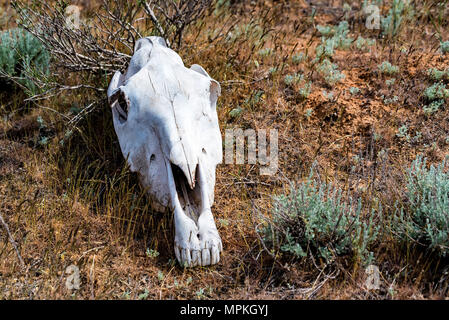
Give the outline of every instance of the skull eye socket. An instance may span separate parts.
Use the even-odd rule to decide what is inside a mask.
[[[116,106],[120,122],[122,123],[126,121],[127,120],[129,105],[128,106],[128,101],[125,96],[123,92],[121,92],[118,97],[117,100],[117,104]]]

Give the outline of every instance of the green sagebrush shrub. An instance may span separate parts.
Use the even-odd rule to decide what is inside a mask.
[[[424,112],[429,115],[437,111],[445,105],[445,100],[449,98],[449,91],[444,83],[440,82],[441,83],[435,83],[424,91],[424,97],[430,104],[423,107]],[[432,74],[435,75],[435,73]]]
[[[449,41],[445,41],[447,42],[442,42],[440,43],[440,47],[442,54],[445,54],[449,53]]]
[[[331,62],[326,58],[319,64],[318,64],[316,68],[319,73],[324,77],[324,79],[328,85],[333,86],[343,79],[345,79],[345,74],[339,71],[337,65]]]
[[[399,32],[401,28],[404,24],[405,20],[413,18],[414,14],[414,9],[412,4],[410,0],[393,0],[391,8],[388,13],[385,17],[381,17],[381,22],[382,30],[384,35],[389,35],[395,37]]]
[[[407,204],[406,208],[402,208],[399,214],[395,216],[394,226],[395,234],[403,241],[410,241],[424,245],[437,252],[442,256],[446,256],[449,252],[449,176],[448,167],[446,160],[436,167],[432,165],[428,169],[426,163],[426,159],[419,155],[407,171],[407,189],[406,194]]]
[[[376,240],[380,228],[375,224],[374,219],[376,211],[372,210],[367,214],[363,214],[361,199],[354,200],[344,197],[341,190],[325,184],[319,185],[314,181],[311,174],[308,180],[295,186],[291,186],[289,194],[285,194],[275,197],[272,216],[266,220],[264,226],[258,231],[265,245],[271,252],[280,251],[296,259],[307,257],[322,258],[326,264],[333,262],[336,256],[352,254],[366,264],[372,263],[373,255],[369,250],[369,246]]]
[[[49,69],[50,56],[48,52],[40,41],[28,32],[18,28],[3,31],[0,36],[0,69],[4,77],[8,78],[12,78],[24,87],[29,95],[35,94],[38,90],[37,86],[31,79],[33,76],[48,75]]]
[[[386,61],[382,62],[378,67],[378,68],[382,74],[390,75],[390,76],[398,73],[399,71],[399,67],[397,66],[392,65],[390,62]]]
[[[317,29],[322,35],[321,44],[317,46],[316,51],[316,55],[318,59],[325,57],[332,57],[335,49],[348,49],[351,45],[353,43],[354,39],[348,36],[349,34],[349,25],[347,21],[341,21],[338,26],[324,26],[318,25]]]

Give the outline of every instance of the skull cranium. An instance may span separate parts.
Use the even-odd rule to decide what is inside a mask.
[[[177,259],[181,264],[189,266],[216,264],[219,260],[222,244],[210,209],[214,199],[215,171],[216,165],[222,161],[222,142],[216,109],[216,104],[220,91],[220,84],[211,78],[203,68],[196,64],[187,69],[178,54],[166,46],[164,40],[159,37],[147,37],[137,41],[130,64],[125,74],[116,71],[108,88],[108,98],[112,110],[114,126],[122,152],[129,164],[131,171],[138,172],[142,184],[147,188],[154,210],[163,211],[168,208],[174,212],[175,234],[175,252]]]

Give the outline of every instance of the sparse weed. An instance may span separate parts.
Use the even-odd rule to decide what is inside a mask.
[[[449,98],[449,89],[446,88],[446,85],[440,82],[441,83],[436,83],[429,87],[424,91],[424,96],[427,100],[432,101],[440,99],[445,99]]]
[[[313,113],[313,109],[309,108],[305,110],[305,115],[308,120],[312,115]]]
[[[394,78],[390,79],[387,79],[385,82],[388,87],[390,87],[396,83],[396,79]]]
[[[325,90],[322,91],[324,97],[329,100],[332,100],[334,97],[334,93],[332,91],[328,92]]]
[[[449,68],[446,68],[448,69],[442,71],[434,68],[429,68],[431,69],[428,69],[427,73],[431,80],[438,81],[445,80],[443,79],[449,80]]]
[[[301,52],[301,53],[296,54],[292,56],[292,60],[293,64],[298,64],[304,61],[306,57],[305,58],[305,54]]]
[[[317,28],[318,30],[323,36],[321,40],[321,44],[317,46],[316,51],[316,59],[328,58],[333,56],[335,49],[348,49],[354,41],[352,37],[348,37],[349,32],[348,25],[347,21],[342,21],[337,27],[327,26],[322,26],[318,25]]]
[[[400,138],[404,138],[405,140],[410,141],[410,135],[408,133],[408,129],[407,125],[404,125],[399,128],[397,133],[396,136]]]
[[[401,28],[404,24],[404,18],[411,18],[414,14],[412,5],[410,4],[410,0],[393,0],[392,6],[387,15],[387,16],[381,18],[382,31],[384,35],[388,35],[394,38],[398,34]]]
[[[300,88],[298,92],[301,97],[305,99],[307,99],[312,91],[312,83],[311,81],[307,81],[304,86]]]
[[[442,54],[446,54],[449,53],[449,41],[445,41],[440,43],[440,47]]]
[[[357,95],[362,91],[358,88],[356,87],[350,87],[349,92],[350,90],[351,95]]]
[[[390,98],[383,96],[382,97],[384,104],[388,105],[396,103],[399,99],[399,97],[395,95],[391,98]]]
[[[430,115],[436,112],[442,107],[444,106],[444,100],[436,100],[427,105],[426,104],[423,108],[423,110],[426,115]]]
[[[390,75],[390,76],[398,73],[399,71],[399,67],[397,66],[392,65],[390,62],[386,61],[385,61],[380,65],[379,64],[378,68],[382,74]]]
[[[146,256],[150,258],[155,258],[159,256],[159,252],[156,250],[147,248],[146,251]]]
[[[273,53],[273,49],[269,48],[265,48],[260,50],[259,50],[258,54],[263,57],[267,57],[271,55]]]
[[[143,293],[139,294],[138,299],[139,300],[146,300],[148,298],[149,294],[149,293],[148,289],[145,289]]]
[[[290,86],[294,84],[298,84],[300,82],[304,80],[304,76],[305,75],[296,73],[292,75],[286,75],[284,78],[284,83],[288,86]]]
[[[436,167],[432,165],[427,169],[426,157],[418,156],[407,171],[407,190],[406,192],[407,204],[406,208],[401,208],[394,221],[394,229],[400,240],[406,242],[411,241],[427,246],[431,249],[437,251],[440,255],[445,256],[449,253],[449,176],[447,163],[444,161]]]
[[[325,80],[328,85],[333,86],[341,80],[345,78],[345,75],[338,70],[338,66],[335,64],[331,63],[328,59],[324,59],[317,67],[317,71],[323,76]]]
[[[204,288],[200,288],[195,294],[197,299],[205,299],[211,296],[213,292],[213,290],[211,286]]]
[[[366,39],[361,36],[359,36],[355,42],[354,42],[357,49],[362,50],[370,50],[370,47],[374,46],[376,43],[375,39]]]
[[[243,108],[239,107],[232,109],[229,113],[229,115],[233,118],[235,118],[241,115],[243,111]]]

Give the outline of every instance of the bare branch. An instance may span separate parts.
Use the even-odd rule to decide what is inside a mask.
[[[144,2],[144,6],[145,10],[150,17],[151,21],[152,21],[156,28],[163,38],[165,38],[167,44],[170,48],[170,42],[167,38],[167,36],[165,33],[165,32],[159,22],[150,6],[149,6],[147,2]]]
[[[0,77],[4,77],[26,89],[20,82],[25,78],[33,83],[38,90],[30,94],[26,101],[31,102],[39,101],[53,97],[65,92],[83,89],[89,90],[99,95],[93,99],[97,102],[104,98],[104,94],[107,83],[106,79],[118,70],[124,72],[128,65],[132,55],[136,41],[146,34],[159,34],[164,38],[168,46],[174,43],[180,48],[183,33],[189,25],[200,17],[214,0],[182,0],[176,1],[154,0],[150,1],[102,0],[102,6],[92,14],[90,19],[81,16],[76,27],[68,23],[67,6],[64,2],[48,3],[44,1],[18,0],[12,0],[12,5],[17,12],[19,27],[29,32],[43,44],[51,56],[51,74],[36,74],[33,70],[28,73],[21,74],[20,78],[2,73]],[[87,103],[88,111],[92,109],[92,100]],[[79,121],[78,117],[70,124],[75,124]],[[152,22],[149,27],[147,21]]]
[[[22,258],[18,249],[17,244],[13,237],[11,233],[8,225],[4,219],[1,213],[0,214],[0,222],[3,226],[7,233],[9,241],[13,247],[16,252],[17,256],[22,268],[26,267],[25,266],[24,260]]]

